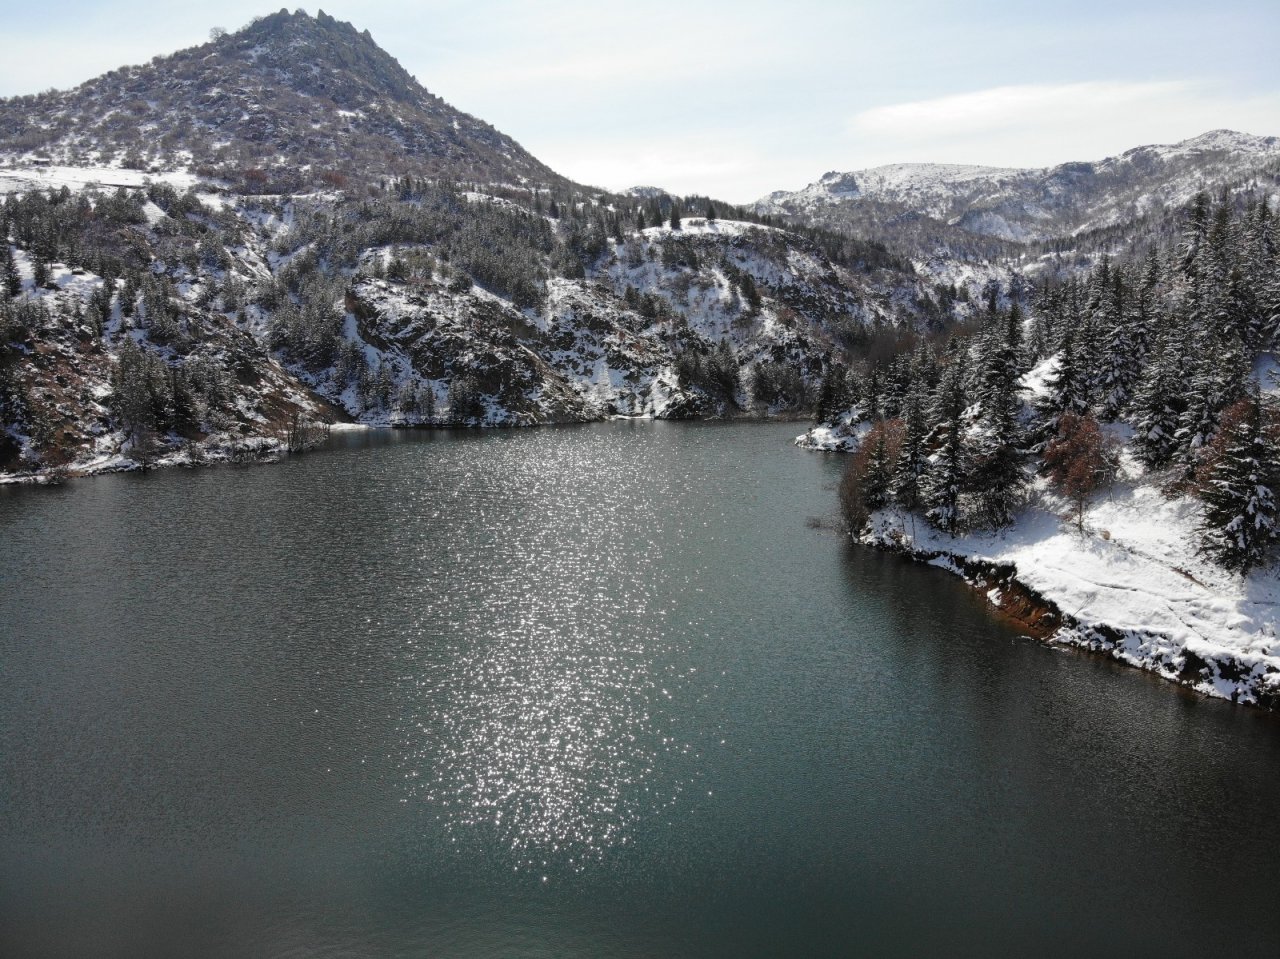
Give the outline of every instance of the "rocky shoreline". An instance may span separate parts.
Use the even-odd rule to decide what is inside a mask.
[[[1205,696],[1272,711],[1280,711],[1280,671],[1225,651],[1205,656],[1185,646],[1170,651],[1167,636],[1131,629],[1121,629],[1105,623],[1082,621],[1064,612],[1054,601],[1020,580],[1016,564],[996,562],[943,550],[917,549],[884,525],[858,538],[859,544],[889,552],[954,573],[983,597],[999,616],[1010,621],[1030,637],[1052,645],[1067,646],[1095,653],[1144,671]]]

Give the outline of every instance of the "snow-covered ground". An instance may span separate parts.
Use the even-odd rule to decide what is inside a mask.
[[[765,205],[787,203],[799,209],[808,209],[849,199],[878,199],[929,206],[938,200],[951,198],[957,190],[972,190],[984,187],[995,189],[1006,181],[1035,172],[1022,169],[969,165],[924,163],[900,163],[849,172],[829,172],[817,181],[796,192],[778,191],[758,202]]]
[[[1027,505],[1013,527],[996,532],[974,532],[952,538],[891,508],[874,515],[865,543],[903,550],[965,576],[964,564],[1013,568],[1016,581],[1056,607],[1064,622],[1053,640],[1098,650],[1213,696],[1280,707],[1280,569],[1253,570],[1246,579],[1228,572],[1198,555],[1200,502],[1190,495],[1167,496],[1162,477],[1149,475],[1128,450],[1123,450],[1116,484],[1089,504],[1082,532],[1076,526],[1071,505],[1052,491],[1043,477],[1032,481]],[[796,438],[797,445],[814,451],[855,451],[869,428],[852,410],[834,423],[821,425]],[[1058,363],[1057,356],[1044,360],[1020,379],[1029,404],[1042,394]],[[1265,389],[1280,390],[1273,372],[1279,369],[1275,355],[1263,354],[1254,369]],[[1109,427],[1117,442],[1132,439],[1126,427]],[[994,591],[987,597],[996,604],[1002,598]]]
[[[1090,506],[1082,533],[1069,517],[1070,507],[1039,484],[1033,491],[1032,503],[1012,528],[995,533],[977,532],[952,538],[890,510],[876,515],[866,541],[908,549],[958,573],[957,560],[1015,567],[1015,579],[1057,607],[1067,624],[1054,635],[1055,641],[1106,651],[1115,658],[1187,684],[1205,694],[1244,702],[1271,701],[1280,694],[1280,641],[1277,637],[1277,612],[1280,607],[1280,574],[1274,569],[1254,570],[1246,579],[1225,571],[1197,555],[1199,504],[1189,496],[1167,497],[1126,457],[1120,483]]]
[[[0,193],[24,193],[33,189],[46,190],[66,187],[73,192],[89,189],[140,188],[150,182],[164,182],[183,192],[201,182],[195,175],[176,171],[154,172],[100,166],[90,167],[21,165],[10,167],[0,166]]]

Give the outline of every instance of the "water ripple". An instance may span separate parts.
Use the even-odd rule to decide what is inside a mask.
[[[686,765],[665,760],[691,753],[675,725],[673,703],[689,693],[689,669],[681,664],[686,632],[665,628],[670,592],[662,560],[678,528],[636,544],[633,530],[675,494],[670,476],[646,478],[642,446],[619,458],[616,445],[601,457],[598,434],[585,433],[539,459],[522,454],[519,443],[470,444],[465,462],[438,458],[423,467],[426,481],[479,508],[466,518],[467,537],[452,537],[454,518],[438,511],[430,516],[428,544],[449,543],[446,553],[422,557],[432,575],[414,595],[420,626],[405,651],[404,777],[411,799],[430,803],[446,829],[459,842],[475,835],[508,851],[515,869],[580,869],[626,839],[631,825],[675,803],[691,782]]]

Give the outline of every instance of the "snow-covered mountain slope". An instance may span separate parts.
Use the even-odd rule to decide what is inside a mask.
[[[191,170],[240,183],[247,192],[295,190],[309,184],[334,185],[371,176],[415,174],[481,181],[555,183],[564,181],[509,137],[429,93],[365,32],[327,15],[281,10],[240,30],[141,66],[123,67],[71,90],[0,100],[0,162],[41,156],[62,164]]]
[[[0,471],[35,473],[273,452],[285,445],[295,421],[512,425],[581,421],[613,415],[716,416],[805,410],[825,373],[850,361],[850,348],[875,333],[926,322],[910,308],[928,289],[911,271],[842,265],[800,235],[753,223],[686,216],[681,224],[602,230],[616,212],[605,198],[578,198],[555,217],[540,211],[541,191],[507,188],[492,194],[420,182],[390,190],[333,191],[282,198],[246,195],[189,174],[162,175],[135,187],[136,174],[113,168],[39,167],[8,171],[9,251],[18,270],[18,295],[0,297]]]
[[[71,91],[0,101],[0,194],[7,196],[0,259],[0,470],[92,469],[279,447],[299,420],[510,425],[586,420],[609,415],[698,416],[795,413],[811,408],[817,383],[873,339],[938,328],[973,312],[967,301],[940,307],[931,284],[882,246],[827,232],[779,230],[700,197],[686,209],[660,189],[611,196],[559,177],[502,134],[434,98],[363,33],[328,16],[282,11],[196,48],[112,72]]]
[[[810,211],[835,203],[864,199],[906,203],[928,210],[933,203],[941,210],[959,194],[977,190],[992,191],[1015,179],[1027,176],[1030,171],[1016,169],[969,165],[909,163],[887,165],[849,173],[829,172],[814,183],[797,192],[777,191],[758,204],[768,212]]]
[[[1280,169],[1280,139],[1219,129],[1176,144],[1138,147],[1097,162],[1072,162],[1045,169],[1020,169],[932,164],[901,164],[846,173],[832,172],[802,190],[774,192],[757,203],[758,211],[861,232],[874,232],[877,226],[885,237],[908,234],[915,220],[927,217],[936,222],[937,233],[952,231],[1017,243],[1071,236],[1137,220],[1145,216],[1186,203],[1197,191],[1235,184],[1256,176],[1274,176]]]

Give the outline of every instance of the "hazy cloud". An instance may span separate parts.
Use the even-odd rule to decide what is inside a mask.
[[[1175,142],[1220,127],[1266,135],[1280,130],[1280,92],[1244,97],[1214,88],[1207,83],[1177,80],[1153,82],[1100,81],[1064,84],[1012,85],[870,108],[856,113],[846,126],[849,148],[861,158],[863,166],[923,160],[1014,166],[1045,166],[1069,160],[1096,160],[1142,144]]]
[[[1005,86],[917,101],[872,108],[856,114],[851,121],[851,132],[862,135],[929,138],[970,132],[974,133],[1047,122],[1073,123],[1120,111],[1129,117],[1136,108],[1166,102],[1185,93],[1190,86],[1185,81],[1148,83],[1092,82],[1053,85],[1029,85]]]

